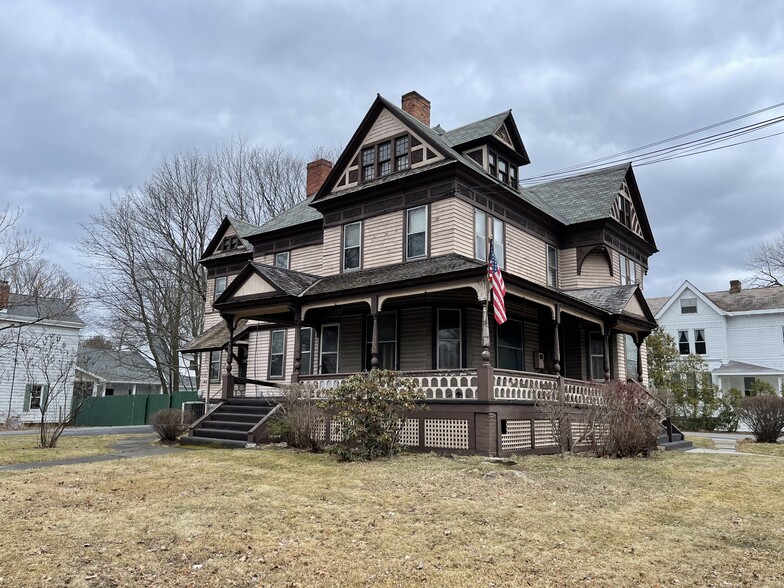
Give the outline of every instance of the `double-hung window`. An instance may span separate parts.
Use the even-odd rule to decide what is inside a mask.
[[[475,208],[475,258],[484,262],[488,261],[488,235],[492,236],[493,248],[499,268],[505,269],[505,225],[503,220],[490,216],[483,211]]]
[[[558,287],[558,252],[556,248],[548,244],[546,253],[547,257],[547,285],[551,287]]]
[[[221,351],[218,350],[210,352],[209,373],[209,378],[211,382],[220,382],[221,360]]]
[[[284,375],[285,340],[286,330],[272,330],[270,336],[269,378],[282,378]]]
[[[505,269],[505,241],[504,232],[505,226],[502,220],[492,217],[492,238],[493,248],[499,268]]]
[[[484,262],[487,262],[487,216],[485,212],[475,209],[475,258]]]
[[[602,334],[597,332],[591,332],[589,338],[590,362],[590,377],[595,380],[599,380],[604,378],[604,343]]]
[[[391,142],[380,143],[378,147],[378,160],[379,178],[388,175],[392,172],[392,146]]]
[[[620,279],[621,285],[631,285],[637,283],[636,276],[636,265],[633,260],[623,255],[620,255]]]
[[[638,376],[638,371],[639,365],[637,359],[637,346],[632,336],[626,334],[624,337],[625,342],[626,378],[629,379],[636,380]]]
[[[362,149],[362,180],[367,182],[375,178],[375,147]]]
[[[678,343],[679,353],[682,355],[690,355],[690,349],[689,334],[687,330],[678,331]]]
[[[397,316],[395,312],[383,312],[378,315],[378,357],[379,361],[378,366],[381,369],[393,370],[397,369]],[[373,320],[372,316],[368,316],[366,326],[366,369],[371,369],[372,351]]]
[[[461,314],[460,310],[454,309],[438,309],[437,320],[437,369],[456,369],[461,367],[462,350],[461,347]]]
[[[300,375],[310,375],[312,370],[312,362],[313,336],[314,332],[312,328],[308,327],[304,327],[301,329],[300,340],[300,348],[301,352],[300,367]]]
[[[524,369],[523,362],[523,325],[521,321],[509,319],[504,323],[497,326],[496,331],[497,340],[496,359],[497,368],[521,371]]]
[[[413,259],[427,256],[427,228],[428,222],[427,217],[428,211],[427,206],[422,206],[406,210],[406,259]]]
[[[217,299],[225,290],[227,286],[227,276],[223,276],[215,279],[214,296],[213,300],[217,300]]]
[[[361,262],[361,222],[356,222],[344,225],[343,240],[343,270],[351,270],[360,268]]]
[[[695,354],[700,355],[706,355],[706,344],[705,333],[704,329],[694,329],[694,342]]]
[[[397,138],[395,141],[395,170],[398,171],[406,170],[410,167],[409,152],[410,141],[408,135]]]
[[[508,161],[499,156],[494,151],[488,151],[488,173],[502,182],[517,189],[517,167]]]
[[[337,373],[338,368],[339,348],[339,325],[333,324],[331,325],[323,325],[321,330],[320,347],[320,374],[332,374]]]
[[[289,250],[284,252],[279,252],[275,254],[274,261],[274,266],[285,269],[289,269],[290,254]]]

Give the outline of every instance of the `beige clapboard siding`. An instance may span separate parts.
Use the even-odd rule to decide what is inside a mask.
[[[428,308],[412,308],[402,309],[399,314],[400,326],[400,370],[429,370],[433,368],[432,349],[432,310]]]
[[[348,315],[341,317],[340,321],[338,369],[339,373],[353,373],[363,371],[362,359],[363,321],[364,315]]]
[[[598,251],[592,251],[585,259],[583,263],[580,276],[578,276],[578,287],[582,288],[601,287],[614,285],[615,281],[615,277],[610,275],[610,270],[606,255]]]
[[[545,242],[508,223],[506,227],[506,261],[507,271],[530,280],[539,284],[546,284],[546,246]]]
[[[647,346],[645,342],[643,342],[641,349],[642,372],[643,378],[643,385],[648,387],[648,379],[647,356],[648,356],[647,351]]]
[[[393,136],[406,132],[406,128],[388,109],[383,109],[370,130],[366,136],[364,143],[367,144],[374,143]]]
[[[617,370],[617,379],[624,381],[626,378],[625,343],[625,336],[621,333],[617,333],[614,335],[615,343],[615,355]]]
[[[214,301],[215,285],[215,278],[209,278],[207,281],[206,293],[205,312],[202,333],[223,320],[218,312],[214,310],[212,305]],[[236,275],[230,275],[227,279],[227,287],[235,279]]]
[[[323,259],[322,254],[323,249],[321,244],[302,247],[292,250],[290,256],[290,269],[301,272],[321,275],[322,269],[322,263]]]
[[[324,229],[324,233],[321,275],[332,275],[340,273],[341,251],[342,245],[341,241],[342,235],[342,226],[332,226]]]
[[[450,253],[457,253],[470,258],[474,257],[473,240],[474,209],[471,205],[456,198],[448,198],[433,203],[430,210],[431,218],[431,234],[430,238],[431,256],[438,256]]]
[[[577,273],[577,253],[575,248],[567,248],[559,251],[558,258],[558,276],[559,286],[564,289],[577,288],[579,283]]]
[[[366,269],[403,262],[403,222],[405,211],[397,211],[392,213],[384,214],[364,220],[362,263],[362,267]]]

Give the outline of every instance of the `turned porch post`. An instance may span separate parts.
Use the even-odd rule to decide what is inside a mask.
[[[226,365],[226,372],[223,377],[222,384],[221,397],[225,399],[233,397],[234,389],[234,376],[232,372],[233,346],[234,340],[234,332],[235,328],[234,323],[234,317],[230,315],[231,316],[223,316],[228,328],[229,334]]]
[[[553,323],[553,371],[555,376],[560,376],[561,372],[561,366],[559,330],[560,324],[560,306],[556,305]]]
[[[301,307],[298,305],[293,308],[295,328],[294,333],[294,360],[291,378],[291,383],[298,383],[301,369],[301,319]]]
[[[610,355],[609,342],[611,334],[612,329],[606,324],[604,328],[603,345],[603,363],[604,377],[605,381],[610,381]]]
[[[371,370],[378,369],[379,361],[378,332],[378,295],[372,297],[371,306],[372,327],[371,348]]]

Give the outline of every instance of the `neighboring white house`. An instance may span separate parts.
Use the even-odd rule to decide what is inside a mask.
[[[157,369],[136,350],[109,350],[80,347],[78,351],[75,388],[85,395],[96,396],[159,394],[164,392]]]
[[[0,282],[0,422],[13,417],[25,422],[41,422],[41,408],[48,400],[47,421],[56,421],[60,415],[70,412],[73,386],[76,356],[80,332],[85,324],[62,300],[10,293],[7,282]]]
[[[768,382],[780,394],[784,383],[784,287],[753,288],[743,290],[740,281],[732,280],[728,291],[703,292],[686,280],[670,298],[652,298],[647,301],[659,325],[675,338],[679,351],[682,355],[697,354],[706,361],[714,383],[722,390],[733,388],[748,393],[756,379]]]

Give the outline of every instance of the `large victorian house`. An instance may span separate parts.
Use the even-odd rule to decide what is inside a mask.
[[[538,395],[558,393],[577,406],[588,401],[595,389],[594,381],[612,378],[646,381],[644,339],[656,325],[641,291],[649,256],[657,251],[631,165],[625,164],[525,188],[519,185],[520,169],[530,161],[510,110],[452,130],[430,126],[430,103],[414,91],[402,97],[402,108],[378,95],[335,165],[322,159],[307,165],[307,199],[260,227],[226,217],[203,256],[209,283],[204,333],[187,346],[186,353],[202,353],[201,391],[211,399],[262,395],[271,382],[307,382],[325,393],[349,374],[377,367],[399,370],[415,379],[427,397],[428,410],[407,419],[403,441],[416,448],[499,454],[512,451],[546,451],[554,445],[549,426],[534,403]],[[487,296],[487,264],[490,239],[506,284],[505,304],[508,321],[498,326],[490,315],[487,337],[483,337],[483,313]],[[200,422],[191,435],[252,441],[261,429],[253,423],[234,435]],[[327,422],[323,434],[336,436]]]

